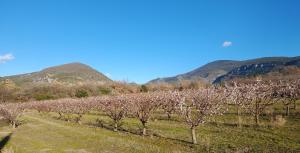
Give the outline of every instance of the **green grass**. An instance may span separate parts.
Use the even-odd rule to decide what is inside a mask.
[[[254,126],[253,119],[247,115],[243,115],[243,128],[236,127],[236,120],[237,116],[234,113],[234,109],[230,109],[229,113],[223,116],[215,117],[205,124],[197,127],[197,137],[200,144],[194,145],[190,143],[191,139],[189,129],[184,122],[180,122],[180,117],[175,115],[171,121],[166,120],[166,116],[159,111],[155,114],[153,119],[149,122],[148,127],[150,135],[145,137],[139,135],[141,124],[136,118],[127,118],[123,120],[120,132],[114,132],[110,129],[111,120],[103,114],[91,113],[82,117],[82,125],[71,122],[62,121],[57,119],[58,115],[56,113],[40,114],[34,111],[27,112],[20,119],[23,124],[14,131],[11,138],[5,148],[7,150],[12,150],[18,153],[47,152],[51,153],[76,152],[80,153],[91,152],[125,152],[140,152],[144,153],[171,152],[179,153],[184,152],[262,152],[300,152],[300,111],[298,105],[298,110],[292,110],[291,116],[286,118],[287,122],[281,126],[276,126],[270,122],[268,116],[262,116],[262,125],[258,127]],[[13,130],[8,126],[1,123],[0,134],[3,138]],[[95,127],[97,119],[102,121],[105,128]]]

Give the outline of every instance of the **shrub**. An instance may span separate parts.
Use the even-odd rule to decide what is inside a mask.
[[[82,89],[78,90],[77,89],[75,96],[78,98],[88,97],[89,95],[87,91]]]
[[[140,91],[143,92],[148,92],[148,87],[146,85],[142,85]]]
[[[47,93],[43,94],[39,94],[35,95],[35,97],[34,98],[39,101],[45,100],[49,100],[54,98],[55,97]]]
[[[99,87],[99,90],[100,94],[105,95],[109,95],[111,92],[112,91],[108,88]]]

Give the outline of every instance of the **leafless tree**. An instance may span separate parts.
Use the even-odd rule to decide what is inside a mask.
[[[132,109],[136,117],[139,119],[143,126],[143,131],[142,133],[144,136],[147,135],[147,124],[154,110],[156,110],[160,105],[161,100],[162,98],[159,92],[155,92],[151,93],[144,93],[132,95],[130,98],[132,98],[133,102],[132,103]]]
[[[20,106],[22,106],[23,105],[13,104],[4,104],[0,105],[0,115],[9,121],[13,128],[16,128],[18,124],[18,121],[17,120],[19,116],[23,113],[24,108]]]
[[[191,131],[192,141],[195,144],[197,144],[196,131],[196,127],[205,122],[208,118],[209,117],[216,114],[222,114],[222,106],[223,93],[218,89],[214,87],[210,87],[206,88],[197,90],[189,90],[185,91],[186,101],[183,108],[184,108],[182,113],[184,114],[186,122],[190,127]]]
[[[77,123],[81,124],[81,119],[83,116],[85,114],[90,111],[92,106],[90,105],[89,101],[88,101],[85,99],[82,99],[74,101],[71,103],[69,103],[69,108],[71,113],[76,114],[77,116],[75,120]]]
[[[178,108],[180,104],[180,102],[182,102],[184,98],[180,94],[180,92],[176,91],[169,91],[165,92],[162,92],[162,108],[167,115],[169,120],[171,119],[171,115],[175,113]]]
[[[255,120],[255,124],[258,125],[260,124],[260,119],[259,121],[260,116],[268,106],[270,106],[277,102],[279,99],[274,95],[276,88],[275,89],[276,85],[275,86],[274,82],[268,81],[269,82],[258,80],[252,83],[246,84],[247,88],[247,97],[245,98],[246,102],[245,105],[249,112],[253,115]]]
[[[132,100],[128,96],[124,95],[119,95],[121,96],[114,96],[106,99],[102,102],[103,106],[103,109],[106,114],[113,120],[114,124],[114,131],[118,131],[118,125],[119,125],[121,120],[125,117],[128,111],[129,101]]]
[[[295,80],[291,81],[287,80],[285,81],[281,80],[277,82],[277,87],[275,92],[278,97],[279,95],[279,99],[280,97],[282,102],[285,106],[286,110],[286,116],[289,116],[290,112],[290,107],[291,105],[296,103],[296,102],[299,98],[299,84],[298,86],[299,80]]]
[[[228,103],[228,104],[236,106],[237,110],[238,122],[238,126],[241,127],[241,121],[242,123],[241,114],[241,110],[245,107],[245,103],[247,100],[247,96],[248,92],[247,85],[246,85],[242,83],[238,83],[237,81],[233,81],[229,83],[226,83],[225,86],[225,95],[227,99]]]

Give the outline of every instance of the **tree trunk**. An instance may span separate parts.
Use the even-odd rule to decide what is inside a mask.
[[[68,115],[66,115],[66,119],[69,124],[70,121],[70,116]]]
[[[118,130],[118,123],[116,121],[114,124],[114,131],[117,132]]]
[[[145,136],[147,135],[147,130],[146,123],[148,122],[142,122],[143,126],[143,128],[142,135]]]
[[[62,119],[63,117],[63,113],[59,113],[61,112],[57,113],[59,114],[59,119]]]
[[[80,113],[78,116],[77,123],[80,125],[82,125],[81,121],[82,115]]]
[[[238,105],[237,109],[238,121],[238,127],[242,128],[240,127],[242,127],[241,123],[242,125],[242,120],[241,116],[240,107]]]
[[[255,114],[255,123],[257,127],[259,124],[259,114]]]
[[[255,111],[255,123],[257,127],[259,124],[259,108],[258,104],[259,106],[258,102],[256,102]]]
[[[146,127],[143,127],[143,136],[147,136],[145,135],[147,134]]]
[[[270,114],[270,121],[273,125],[274,121],[274,117],[275,119],[274,115],[274,111],[272,110]]]
[[[290,112],[290,106],[288,105],[286,105],[286,116],[289,116]]]
[[[295,99],[294,104],[294,108],[292,109],[296,110],[296,103],[297,101]]]
[[[193,144],[197,144],[196,133],[195,127],[191,127],[191,131],[192,141]]]
[[[169,113],[167,113],[168,119],[169,121],[171,118],[171,114]]]
[[[12,121],[11,125],[12,123],[12,128],[15,129],[16,127],[16,123],[17,122],[13,121]]]

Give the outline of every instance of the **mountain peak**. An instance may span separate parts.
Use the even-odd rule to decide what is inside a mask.
[[[108,77],[89,66],[85,64],[83,64],[79,62],[72,62],[74,63],[69,63],[52,67],[47,68],[40,71],[27,74],[23,74],[19,75],[4,77],[0,79],[9,79],[15,82],[16,84],[21,86],[24,85],[35,83],[51,83],[56,82],[68,84],[75,84],[87,82],[102,83],[112,82],[111,81]]]
[[[148,83],[170,82],[168,83],[176,82],[182,79],[189,80],[199,78],[201,78],[211,83],[215,82],[219,82],[225,79],[229,79],[235,77],[245,76],[249,76],[259,74],[265,74],[277,69],[278,67],[295,66],[300,67],[300,56],[295,57],[266,57],[242,61],[226,60],[219,60],[211,62],[203,66],[184,74],[178,75],[174,77],[162,78],[153,80]]]
[[[81,71],[90,70],[97,71],[95,70],[91,67],[85,64],[78,62],[72,62],[74,63],[69,63],[60,65],[47,68],[42,70],[42,72],[56,73],[59,72],[77,72]]]

